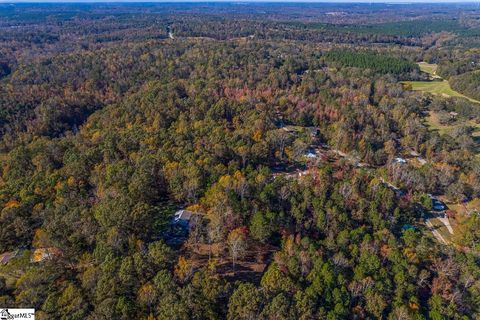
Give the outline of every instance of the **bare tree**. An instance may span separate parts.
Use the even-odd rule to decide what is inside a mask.
[[[246,227],[240,227],[231,231],[227,239],[227,243],[232,259],[232,267],[235,272],[235,266],[237,259],[243,257],[245,253],[247,246],[247,239],[248,231]]]

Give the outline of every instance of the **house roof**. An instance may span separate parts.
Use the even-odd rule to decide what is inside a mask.
[[[195,215],[196,213],[192,211],[181,209],[183,210],[180,210],[175,213],[175,217],[174,219],[176,222],[181,221],[190,221],[190,220],[194,214]]]

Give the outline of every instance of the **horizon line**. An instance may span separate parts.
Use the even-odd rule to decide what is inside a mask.
[[[184,3],[231,3],[235,4],[258,3],[281,3],[300,4],[305,3],[346,4],[350,3],[361,4],[366,4],[370,5],[375,4],[407,4],[411,5],[420,4],[453,4],[457,5],[462,4],[475,4],[480,3],[480,0],[463,0],[459,1],[451,0],[416,0],[404,1],[400,0],[396,1],[374,0],[369,1],[365,0],[302,0],[298,1],[292,0],[223,0],[151,0],[147,1],[143,0],[103,0],[99,1],[95,0],[37,0],[39,1],[31,0],[0,0],[0,4],[50,4],[54,3],[63,4],[94,4],[133,3],[150,3],[169,3],[173,4]]]

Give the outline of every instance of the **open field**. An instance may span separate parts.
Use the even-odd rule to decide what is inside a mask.
[[[449,205],[450,209],[454,210],[462,216],[467,216],[471,214],[474,214],[474,212],[479,212],[480,210],[480,198],[476,198],[466,203],[458,204],[453,204]]]
[[[273,254],[278,248],[268,245],[252,244],[241,259],[237,261],[234,268],[231,258],[225,253],[229,252],[223,243],[216,243],[211,245],[203,244],[197,244],[195,245],[187,244],[183,246],[183,254],[187,257],[193,268],[198,270],[210,264],[214,266],[219,275],[225,278],[236,279],[248,279],[259,284],[262,275],[270,262]]]
[[[461,97],[469,100],[473,102],[480,103],[480,101],[467,97],[456,91],[451,88],[447,80],[437,81],[407,81],[403,84],[410,85],[412,90],[427,92],[437,95],[441,95],[447,97]],[[449,124],[441,124],[439,119],[440,117],[440,113],[431,111],[426,119],[427,124],[432,130],[436,130],[441,134],[450,134],[455,129],[464,125],[466,125],[474,128],[474,131],[471,135],[475,137],[480,136],[480,124],[477,124],[475,121],[466,119],[458,119]],[[437,64],[419,63],[418,64],[421,70],[432,75],[436,75]]]
[[[437,131],[441,135],[452,135],[453,131],[458,128],[462,126],[468,126],[473,128],[473,131],[471,135],[475,142],[480,136],[480,124],[479,124],[472,120],[464,119],[459,119],[452,123],[448,124],[441,124],[439,120],[440,113],[436,112],[430,111],[428,116],[425,119],[426,125],[432,130]],[[476,157],[480,158],[480,149],[477,142],[476,153]]]
[[[438,80],[434,81],[407,81],[401,82],[407,86],[411,86],[411,90],[418,91],[427,92],[436,95],[447,97],[455,97],[464,98],[472,102],[480,104],[480,101],[470,98],[452,89],[449,84],[447,80]]]
[[[430,74],[432,77],[438,79],[431,81],[407,81],[401,82],[405,85],[414,91],[420,91],[442,96],[445,97],[455,97],[464,98],[472,102],[480,104],[480,101],[473,99],[462,94],[452,89],[448,81],[440,78],[436,74],[437,65],[422,62],[418,64],[421,71]]]
[[[455,211],[456,215],[455,219],[450,219],[451,224],[455,231],[455,235],[451,239],[453,243],[460,243],[462,239],[464,232],[464,225],[467,219],[470,214],[477,214],[480,210],[480,198],[476,198],[466,203],[456,204],[450,204],[449,207],[450,209]]]
[[[431,74],[432,75],[436,75],[437,65],[438,64],[430,64],[425,62],[421,62],[417,64],[419,65],[421,71],[427,73]]]
[[[426,122],[430,129],[438,131],[441,134],[449,134],[455,129],[465,125],[475,128],[472,134],[473,138],[474,137],[480,136],[480,124],[475,123],[475,121],[471,120],[465,120],[459,119],[454,122],[450,124],[441,124],[439,118],[441,113],[437,112],[430,111],[428,116],[426,118]]]

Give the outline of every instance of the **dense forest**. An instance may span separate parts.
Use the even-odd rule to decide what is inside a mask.
[[[480,73],[476,71],[464,73],[451,79],[452,87],[459,91],[464,93],[474,98],[480,99]]]
[[[338,63],[344,67],[351,67],[367,69],[371,69],[377,72],[388,74],[399,75],[406,73],[410,73],[415,70],[419,71],[419,67],[415,63],[397,58],[387,56],[384,54],[381,55],[370,52],[357,52],[350,50],[330,50],[326,56],[327,60]]]
[[[480,120],[479,87],[480,9],[474,4],[442,4],[394,5],[222,3],[113,4],[0,4],[0,306],[34,308],[38,319],[476,319],[480,317],[480,165],[478,133]],[[408,81],[432,84],[447,82],[459,95],[412,91]],[[436,71],[426,72],[425,66],[436,66]]]

